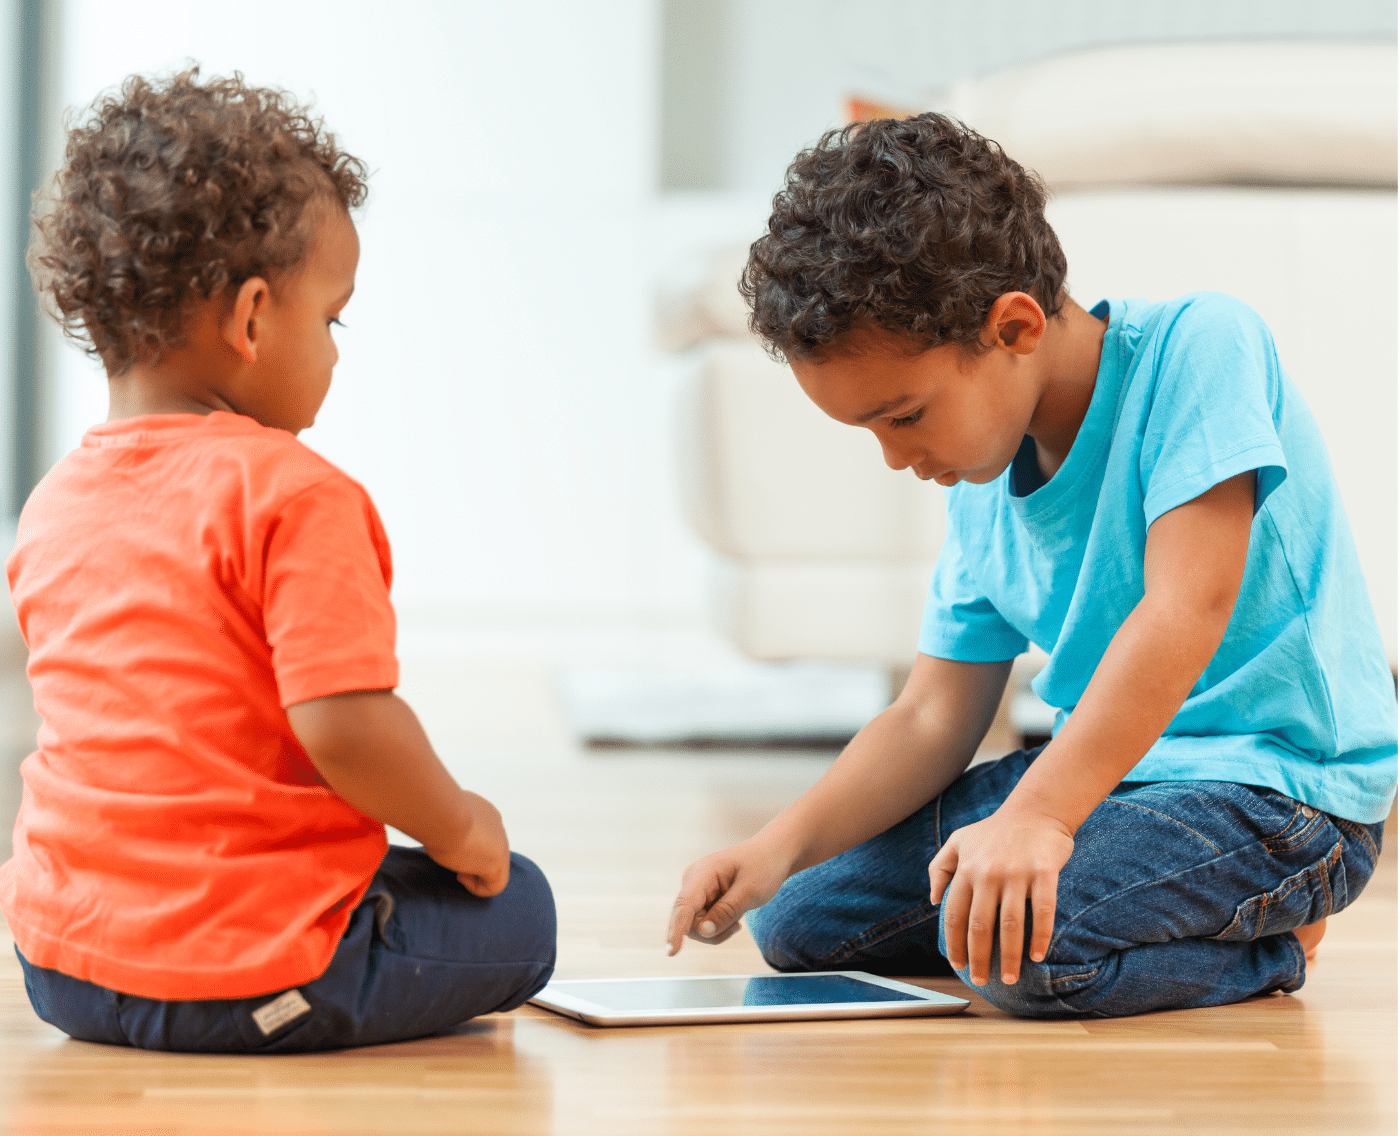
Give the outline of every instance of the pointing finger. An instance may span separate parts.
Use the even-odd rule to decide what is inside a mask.
[[[680,951],[685,937],[691,930],[697,912],[695,906],[682,896],[677,898],[672,909],[668,926],[667,937],[668,956],[673,956]]]

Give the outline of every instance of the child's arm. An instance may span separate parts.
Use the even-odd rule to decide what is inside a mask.
[[[1144,568],[1145,595],[1117,631],[1071,717],[993,816],[955,832],[929,865],[932,901],[943,904],[949,959],[958,970],[970,962],[973,983],[986,983],[995,932],[1001,928],[1003,982],[1014,983],[1019,976],[1027,899],[1033,911],[1029,956],[1038,963],[1046,956],[1053,929],[1058,873],[1070,857],[1077,828],[1149,749],[1176,714],[1224,638],[1243,576],[1253,516],[1256,477],[1251,471],[1228,480],[1156,520],[1147,533]]]
[[[329,787],[360,811],[413,837],[436,862],[455,872],[468,891],[483,897],[500,893],[509,881],[509,846],[499,813],[488,800],[460,788],[438,758],[411,708],[390,690],[347,692],[310,700],[286,708],[291,727]]]
[[[751,839],[697,861],[686,870],[671,916],[667,939],[671,954],[677,953],[686,935],[707,942],[721,942],[737,930],[742,913],[767,903],[789,875],[823,861],[874,836],[902,820],[946,788],[967,767],[993,719],[1010,670],[1010,662],[962,663],[919,655],[901,697],[860,731],[818,782]]]

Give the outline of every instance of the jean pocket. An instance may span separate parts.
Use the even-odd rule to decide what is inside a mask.
[[[1345,907],[1348,901],[1346,873],[1343,861],[1344,841],[1339,840],[1325,857],[1283,881],[1271,891],[1250,898],[1239,905],[1230,924],[1212,938],[1223,941],[1248,941],[1289,931],[1316,922]]]
[[[1375,867],[1380,855],[1380,842],[1383,834],[1384,822],[1378,824],[1366,825],[1353,821],[1335,817],[1331,820],[1344,837],[1348,837],[1353,853],[1353,869],[1359,867],[1364,870],[1365,878],[1369,878]]]

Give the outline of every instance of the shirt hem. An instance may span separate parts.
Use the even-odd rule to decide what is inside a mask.
[[[1207,467],[1152,491],[1144,498],[1144,517],[1148,527],[1166,513],[1195,499],[1224,481],[1249,471],[1270,467],[1287,468],[1284,455],[1277,441],[1261,438],[1253,441],[1216,460]]]
[[[947,640],[931,641],[922,637],[917,646],[918,653],[931,657],[973,663],[1009,661],[1024,653],[1029,648],[1029,640],[1022,638],[1016,641],[988,642],[988,636],[979,634],[969,637],[975,640],[976,649],[970,649],[971,644],[962,640]]]
[[[1153,757],[1148,755],[1124,776],[1123,781],[1220,781],[1269,788],[1333,816],[1363,824],[1372,824],[1387,819],[1396,796],[1394,784],[1384,796],[1362,791],[1353,786],[1336,785],[1339,765],[1285,760],[1275,763],[1232,761],[1227,763],[1166,757]]]
[[[390,662],[378,660],[360,670],[354,667],[337,667],[332,677],[325,677],[315,672],[304,676],[282,672],[277,673],[279,696],[283,708],[313,699],[357,691],[392,690],[398,686],[400,677],[397,659]]]
[[[226,1000],[256,997],[299,986],[319,978],[328,968],[355,911],[373,881],[373,872],[350,894],[325,927],[325,947],[312,954],[303,942],[296,942],[288,953],[299,956],[294,963],[286,957],[253,965],[188,970],[156,963],[142,965],[86,949],[23,921],[8,903],[4,915],[17,949],[31,965],[54,971],[116,992],[159,1001]]]

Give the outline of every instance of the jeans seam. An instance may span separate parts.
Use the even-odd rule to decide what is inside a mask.
[[[898,933],[926,921],[939,910],[931,904],[922,904],[917,908],[907,910],[869,929],[857,937],[844,941],[822,958],[823,963],[837,962]],[[913,917],[922,913],[921,919]]]
[[[1092,978],[1096,976],[1100,968],[1096,967],[1091,970],[1080,973],[1050,978],[1050,983],[1052,987],[1058,984]]]
[[[1111,802],[1120,806],[1134,808],[1162,818],[1182,828],[1191,833],[1213,850],[1218,856],[1223,854],[1221,849],[1202,834],[1172,816],[1136,803],[1125,801],[1120,798],[1109,797],[1104,803]]]
[[[1289,834],[1288,830],[1292,822],[1276,835],[1265,839],[1261,843],[1266,851],[1273,853],[1289,851],[1306,843],[1315,837],[1317,830],[1329,820],[1326,814],[1319,812],[1294,833]]]
[[[1258,939],[1267,919],[1269,907],[1285,900],[1295,891],[1306,886],[1315,875],[1324,897],[1325,907],[1323,918],[1327,918],[1333,913],[1334,901],[1328,869],[1335,865],[1342,855],[1342,844],[1340,840],[1326,856],[1298,873],[1293,883],[1286,889],[1277,893],[1267,892],[1258,896],[1257,919],[1253,920],[1254,930],[1251,941]],[[1228,926],[1216,935],[1208,936],[1213,940],[1230,941],[1220,939],[1235,929],[1240,919],[1238,913]],[[1246,900],[1240,907],[1246,907],[1253,900]]]
[[[116,991],[109,991],[111,1011],[118,1033],[123,1039],[126,1045],[139,1048],[133,1040],[126,1029],[121,1017],[120,1011],[122,1000],[128,996]]]
[[[1269,907],[1285,900],[1295,891],[1307,885],[1311,877],[1316,873],[1319,877],[1320,882],[1325,881],[1325,873],[1318,872],[1319,865],[1315,864],[1302,872],[1291,886],[1284,890],[1277,893],[1264,893],[1259,896],[1261,902],[1258,909],[1258,917],[1253,937],[1258,938],[1261,930],[1267,919]]]
[[[1334,825],[1345,835],[1349,835],[1354,839],[1363,842],[1370,855],[1372,870],[1379,857],[1379,850],[1366,827],[1355,822],[1342,818],[1332,818]]]

